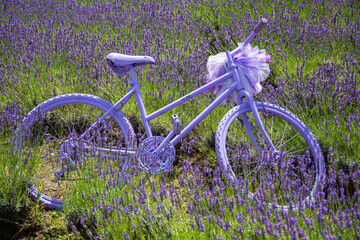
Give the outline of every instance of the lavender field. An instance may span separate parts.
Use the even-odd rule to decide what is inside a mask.
[[[306,239],[358,239],[360,235],[360,167],[360,123],[359,119],[360,91],[360,21],[360,3],[356,1],[285,1],[269,0],[256,4],[251,1],[156,1],[78,0],[39,1],[35,0],[1,0],[0,5],[0,224],[0,238],[61,239]],[[19,158],[12,153],[12,136],[24,115],[42,102],[54,96],[71,93],[93,94],[113,103],[127,92],[130,76],[126,75],[119,79],[106,64],[105,56],[111,52],[133,55],[148,55],[155,59],[155,65],[136,68],[147,111],[151,113],[205,83],[207,79],[206,64],[209,56],[234,48],[247,37],[262,16],[270,21],[251,44],[264,49],[271,55],[271,73],[255,100],[273,103],[290,110],[306,124],[319,142],[325,158],[327,175],[325,187],[314,203],[300,210],[276,211],[271,209],[271,196],[262,190],[251,200],[231,187],[221,175],[216,159],[214,143],[214,133],[221,119],[231,106],[227,104],[218,108],[183,140],[176,149],[178,155],[170,173],[150,177],[146,182],[139,182],[145,176],[135,168],[124,186],[119,184],[121,176],[113,172],[110,165],[99,169],[100,177],[71,185],[63,211],[48,212],[38,207],[27,198],[26,186],[36,176],[38,159],[35,152]],[[170,114],[181,114],[180,120],[187,124],[206,107],[215,96],[209,93],[196,98],[151,122],[156,135],[166,135],[171,129]],[[140,142],[145,137],[135,100],[130,102],[122,109],[133,127]]]

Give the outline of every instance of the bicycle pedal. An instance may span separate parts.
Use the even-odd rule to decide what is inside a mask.
[[[182,129],[182,125],[179,119],[178,115],[175,114],[171,116],[171,122],[173,126],[173,128],[175,131],[175,132],[177,135],[180,134],[180,133]]]

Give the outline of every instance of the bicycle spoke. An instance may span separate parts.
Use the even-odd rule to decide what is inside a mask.
[[[290,154],[294,153],[308,149],[310,148],[304,148],[302,149],[288,153],[286,154]],[[298,143],[297,147],[299,145]],[[292,150],[294,148],[293,146]],[[291,150],[291,149],[290,148],[290,150]]]
[[[73,132],[75,132],[75,125],[77,112],[78,106],[76,103],[75,115],[74,113],[73,129]]]
[[[61,122],[53,112],[49,112],[53,115],[52,116],[56,118],[57,122],[63,130],[65,134],[66,132]]]
[[[237,134],[235,135],[237,136],[243,140],[241,143],[247,142],[249,141],[247,141]],[[233,142],[238,142],[238,140],[233,137],[229,135],[228,137],[229,137],[233,140],[235,141]]]
[[[87,124],[85,132],[81,135],[83,135],[87,132],[86,131],[91,131],[96,125],[97,124],[99,123],[97,121],[99,120],[95,120],[95,121],[96,122],[92,123],[89,122],[92,122],[92,118],[94,111],[92,111],[92,113],[91,117],[88,122]],[[92,140],[94,136],[91,136],[91,138],[87,140],[90,141]],[[99,116],[98,116],[96,117],[95,118],[95,119],[99,119]],[[90,126],[88,128],[88,125],[90,123]]]
[[[267,173],[264,178],[265,181],[266,179],[268,178],[266,177],[270,175],[270,171],[271,167],[268,167],[268,170],[265,172]]]
[[[37,128],[33,127],[32,130],[34,130],[40,134],[44,135],[43,132],[45,131],[42,131]],[[48,133],[49,136],[47,137],[51,137],[55,139],[59,139],[59,140],[61,139],[57,138],[54,136]]]
[[[81,134],[80,132],[81,136],[84,131],[83,126],[84,128],[85,122],[86,117],[85,119],[86,109],[88,105],[85,105],[83,117],[83,123],[81,129]]]
[[[306,187],[307,185],[304,179],[298,174],[294,171],[292,170],[289,170],[298,177],[295,179],[299,179],[302,183],[303,181],[303,183]],[[293,175],[292,177],[294,177]]]
[[[69,105],[66,105],[68,109],[67,118],[68,116],[67,124],[69,128],[70,133],[69,134],[70,136],[73,132],[71,129],[71,124],[70,113],[71,113]]]
[[[81,134],[84,135],[85,135],[86,132],[89,132],[90,135],[89,122],[91,127],[91,123],[92,121],[93,115],[95,111],[91,111],[91,115],[88,121],[87,120],[85,131]]]
[[[294,155],[286,153],[286,156],[295,157],[303,157],[305,155]]]
[[[288,140],[284,143],[281,145],[284,145],[289,142],[296,137],[300,135],[299,134],[298,132],[297,134]]]
[[[228,143],[225,145],[228,146],[234,149],[238,149],[236,147]],[[232,150],[235,151],[237,150]]]
[[[262,162],[262,160],[257,160],[259,161],[246,162],[248,165]]]
[[[48,119],[46,118],[47,121],[55,132],[56,134],[56,136],[57,134],[60,140],[61,138],[59,134],[55,129]]]
[[[260,168],[263,164],[263,162],[257,167],[253,168],[251,172],[246,176],[249,176],[255,169],[257,174],[257,172],[258,172]],[[256,171],[256,169],[257,169],[257,170]]]
[[[273,116],[275,115],[271,115],[271,139],[273,142],[273,137],[272,139],[273,133]]]
[[[242,151],[246,149],[250,149],[254,151],[255,153],[256,151],[256,149],[252,147],[246,146],[242,147],[239,149],[239,147],[236,147],[228,143],[226,143],[226,146],[228,146],[235,150],[231,150],[229,149],[226,151],[239,153],[239,150],[242,150]]]
[[[285,136],[284,135],[285,132],[287,127],[287,124],[286,124],[283,132],[282,137],[279,142],[279,146],[283,145],[282,144],[282,142]],[[291,129],[290,130],[291,132]]]
[[[66,119],[62,110],[62,107],[60,107],[58,108],[64,120],[65,124],[66,124],[69,131],[69,133],[67,133],[65,132],[66,135],[69,135],[71,132],[69,125],[68,125],[66,120],[64,119]]]
[[[278,131],[279,133],[279,124],[280,120],[281,119],[277,118],[277,124],[276,131],[274,130],[275,131],[275,135],[274,140],[276,143],[277,135]]]

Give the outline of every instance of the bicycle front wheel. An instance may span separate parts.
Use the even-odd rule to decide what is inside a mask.
[[[113,105],[105,100],[91,95],[81,94],[69,94],[52,98],[42,103],[29,112],[16,132],[15,137],[15,150],[19,157],[24,157],[27,151],[38,159],[37,170],[34,181],[29,188],[29,196],[47,209],[62,209],[63,199],[68,188],[79,181],[86,183],[86,179],[100,175],[109,169],[115,174],[123,174],[128,164],[131,153],[135,148],[135,134],[128,120],[120,110],[116,109],[112,110],[108,116],[101,120],[101,118]]]
[[[255,121],[248,102],[230,110],[223,118],[219,125],[216,136],[216,148],[217,158],[228,179],[242,189],[251,200],[256,196],[257,200],[261,199],[268,202],[273,208],[286,210],[290,208],[295,209],[313,201],[317,193],[322,190],[325,178],[325,166],[322,152],[315,138],[305,124],[290,112],[278,106],[272,104],[257,102],[256,106],[263,124],[275,148],[274,150],[266,140]]]

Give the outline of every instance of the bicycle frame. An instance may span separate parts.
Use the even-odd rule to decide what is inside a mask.
[[[98,122],[102,121],[115,109],[121,109],[129,100],[135,94],[147,137],[153,136],[150,126],[150,121],[165,113],[181,104],[210,89],[218,84],[223,82],[230,78],[234,78],[234,83],[210,104],[177,135],[172,140],[171,138],[176,134],[173,130],[170,133],[156,151],[160,150],[169,140],[174,146],[180,141],[196,126],[222,102],[234,91],[239,92],[238,100],[238,104],[243,103],[243,97],[247,98],[257,123],[271,147],[275,149],[270,139],[265,130],[261,121],[252,96],[246,91],[244,90],[243,83],[246,80],[241,70],[237,68],[232,59],[231,53],[227,50],[226,55],[227,53],[229,67],[230,71],[222,76],[209,83],[191,92],[179,99],[148,115],[145,108],[137,79],[133,68],[130,69],[131,80],[130,85],[132,88],[128,93],[117,102],[100,118],[88,129],[89,132]],[[253,134],[249,123],[246,116],[242,116],[244,121],[246,129],[251,139],[259,151],[260,149]],[[100,151],[130,155],[135,154],[135,152],[131,151],[108,149],[99,149]],[[82,136],[86,135],[86,131]]]
[[[262,123],[253,98],[244,88],[244,84],[246,80],[244,74],[241,69],[237,67],[233,60],[233,57],[254,38],[266,22],[262,20],[255,29],[244,42],[242,46],[240,46],[232,51],[227,50],[226,53],[228,61],[229,72],[207,84],[191,92],[179,99],[148,115],[147,115],[138,83],[133,66],[129,65],[130,69],[131,80],[130,85],[132,88],[128,93],[117,102],[99,119],[95,123],[91,125],[89,129],[82,134],[81,138],[98,123],[102,121],[115,109],[121,109],[129,100],[135,94],[138,106],[145,129],[147,137],[153,137],[150,125],[150,121],[155,118],[165,113],[183,103],[206,91],[230,78],[234,78],[234,83],[210,104],[177,135],[176,136],[174,128],[154,152],[158,152],[169,140],[173,146],[175,145],[180,141],[197,125],[234,91],[238,92],[237,104],[239,105],[243,103],[243,98],[246,98],[248,103],[255,118],[255,120],[266,140],[274,151],[275,148]],[[246,130],[258,151],[261,151],[253,134],[246,113],[242,117]],[[135,154],[135,151],[131,151],[108,149],[98,149],[101,151],[118,153],[126,155],[131,154]]]

